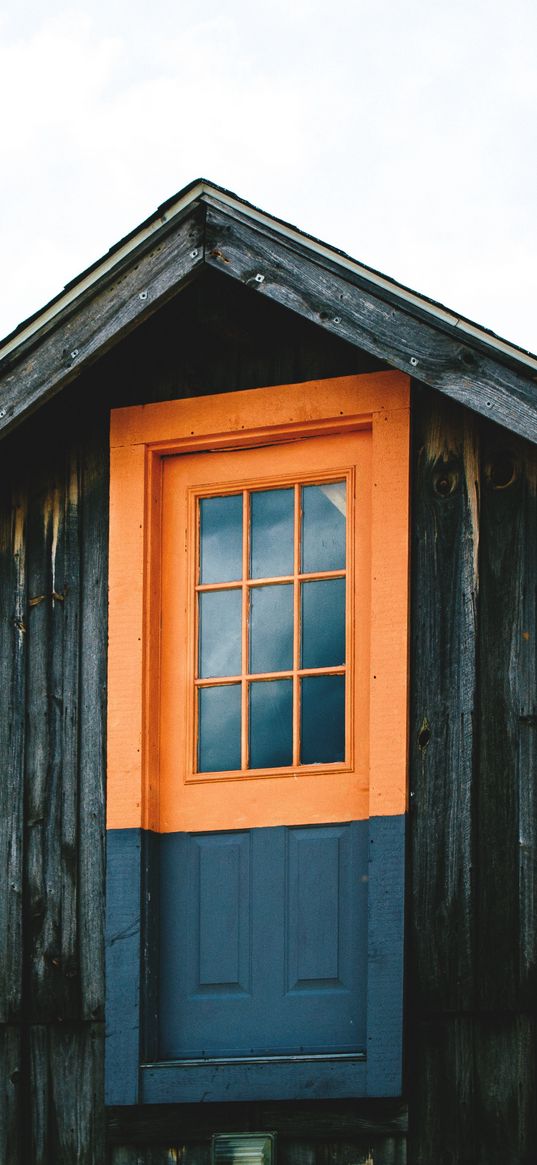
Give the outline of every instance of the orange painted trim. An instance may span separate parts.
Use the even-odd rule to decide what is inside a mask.
[[[291,437],[308,423],[313,429],[316,421],[323,421],[322,434],[327,432],[327,421],[337,433],[340,417],[367,424],[371,414],[409,408],[409,378],[397,372],[376,373],[212,395],[112,410],[110,428],[110,447],[141,445],[165,452],[174,448],[179,440],[188,444],[191,452],[211,448],[240,446],[262,440],[272,432],[281,429],[280,440],[286,433]],[[333,392],[337,385],[338,407],[334,413]],[[264,418],[256,425],[251,423],[256,416]]]
[[[164,455],[271,445],[298,438],[363,428],[372,432],[372,509],[371,568],[366,585],[371,588],[370,651],[360,653],[370,671],[369,780],[353,781],[354,817],[399,814],[406,808],[408,581],[409,401],[409,379],[398,373],[380,373],[176,401],[112,411],[111,450],[109,617],[108,828],[162,827],[159,802],[160,619],[161,472]],[[333,815],[322,820],[342,820],[343,801],[348,803],[350,774],[339,765],[336,790],[334,766],[326,766],[314,776],[317,783],[332,782]],[[273,775],[269,781],[257,781],[260,819],[279,800],[279,785],[289,786],[289,778]],[[290,783],[296,787],[296,821],[304,818],[303,770]],[[213,817],[204,809],[204,829],[221,828],[216,784]],[[222,803],[233,782],[218,782]],[[235,815],[231,827],[241,824]]]
[[[107,783],[108,827],[113,828],[118,822],[124,828],[140,826],[142,819],[142,768],[144,659],[143,654],[145,604],[144,585],[144,545],[146,474],[145,469],[146,459],[144,447],[140,445],[111,450],[110,473],[110,531],[108,680],[107,761]]]
[[[163,476],[163,509],[167,516],[163,524],[162,561],[162,612],[160,792],[159,817],[152,816],[153,827],[163,832],[228,828],[299,824],[347,820],[367,815],[367,797],[361,796],[368,788],[369,673],[368,669],[370,545],[371,429],[353,425],[346,433],[253,448],[222,452],[209,456],[165,457]],[[196,769],[196,651],[196,554],[197,502],[200,497],[244,492],[250,489],[346,479],[349,514],[347,545],[347,576],[347,664],[335,670],[348,673],[346,688],[346,763],[285,767],[200,774]],[[243,731],[242,753],[245,758],[248,744]],[[247,555],[243,545],[243,578]],[[297,663],[292,678],[302,672]],[[247,671],[236,678],[245,681]]]
[[[369,816],[389,816],[405,813],[407,806],[408,713],[407,702],[408,685],[409,565],[409,465],[410,451],[409,412],[398,409],[387,409],[377,414],[373,428],[373,451],[371,573],[370,777]]]

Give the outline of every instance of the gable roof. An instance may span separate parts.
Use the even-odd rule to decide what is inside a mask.
[[[519,434],[537,442],[537,357],[316,239],[250,205],[233,194],[201,178],[188,185],[78,277],[40,311],[24,322],[0,344],[0,436],[76,377],[78,373],[161,306],[205,266],[217,269],[314,323]]]

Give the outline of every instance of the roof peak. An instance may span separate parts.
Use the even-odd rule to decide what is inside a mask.
[[[228,189],[205,177],[197,177],[161,204],[146,218],[115,244],[102,256],[68,283],[56,296],[21,323],[0,342],[0,362],[72,303],[80,294],[84,293],[126,259],[128,255],[199,200],[214,198],[225,207],[237,210],[252,220],[275,229],[285,237],[292,239],[311,249],[319,256],[334,262],[396,296],[410,306],[426,312],[439,321],[458,328],[469,337],[480,340],[497,351],[517,360],[537,371],[537,355],[499,336],[492,331],[356,259],[340,249],[309,234],[298,227],[260,208]]]

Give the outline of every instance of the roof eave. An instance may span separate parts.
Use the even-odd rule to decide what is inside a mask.
[[[537,358],[520,350],[309,236],[249,205],[201,178],[160,207],[158,211],[14,334],[0,352],[0,431],[6,432],[51,397],[164,304],[205,266],[216,269],[354,346],[417,379],[513,431],[537,443]]]
[[[268,229],[275,230],[283,237],[308,249],[319,258],[332,262],[383,292],[395,297],[410,310],[419,311],[444,326],[455,329],[470,341],[476,341],[498,354],[537,373],[537,356],[429,298],[414,291],[288,223],[254,206],[231,192],[204,178],[198,178],[157,208],[155,212],[70,283],[42,309],[23,322],[0,343],[0,362],[53,321],[81,295],[85,295],[104,278],[108,277],[135,252],[146,244],[162,229],[167,227],[198,201],[214,202],[235,211]]]

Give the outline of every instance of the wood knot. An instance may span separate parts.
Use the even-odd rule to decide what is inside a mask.
[[[427,748],[431,738],[431,729],[427,718],[424,718],[418,732],[417,740],[420,750],[423,751]]]
[[[432,487],[435,494],[440,498],[445,499],[451,496],[457,489],[459,482],[459,472],[453,465],[445,464],[436,468],[433,473],[432,478]]]
[[[498,490],[502,490],[507,488],[515,482],[517,475],[517,468],[515,458],[511,451],[504,449],[497,451],[487,464],[485,470],[486,477],[491,488]]]

